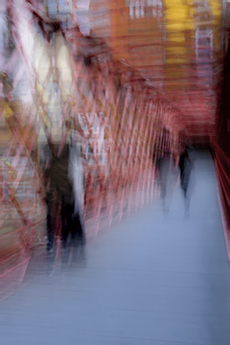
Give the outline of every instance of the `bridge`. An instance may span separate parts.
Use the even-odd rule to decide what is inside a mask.
[[[193,20],[174,17],[175,8],[168,3],[167,10],[155,2],[118,1],[102,8],[92,0],[88,9],[91,32],[87,36],[82,28],[87,22],[78,22],[80,7],[76,7],[76,16],[69,17],[68,7],[54,15],[49,6],[38,6],[35,1],[6,2],[1,10],[2,18],[7,15],[5,29],[7,34],[1,47],[1,135],[0,142],[1,158],[0,261],[1,297],[4,312],[0,328],[7,344],[25,340],[29,343],[62,343],[66,338],[68,343],[76,341],[76,324],[80,325],[77,332],[82,343],[160,343],[191,344],[229,343],[227,320],[229,321],[229,261],[230,256],[229,207],[229,127],[228,112],[229,66],[228,35],[220,20],[219,2],[214,0],[211,7],[212,21],[201,16],[199,28],[195,30]],[[67,142],[81,147],[84,184],[77,187],[86,226],[87,244],[84,253],[72,248],[67,256],[61,257],[59,236],[60,220],[57,214],[56,253],[51,259],[44,254],[46,242],[46,206],[43,200],[43,170],[51,154],[58,156]],[[176,156],[181,132],[189,138],[195,159],[195,181],[189,217],[184,219],[184,205],[179,183],[175,181],[169,213],[165,218],[161,203],[156,164],[158,156],[167,145]],[[172,26],[181,21],[190,25],[185,31]],[[36,328],[38,316],[45,313],[40,328]],[[13,320],[16,330],[12,334],[9,320]]]

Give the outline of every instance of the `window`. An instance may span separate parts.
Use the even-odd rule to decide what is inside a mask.
[[[44,0],[44,6],[47,7],[49,15],[52,17],[56,17],[59,14],[66,14],[72,11],[72,0]]]
[[[130,19],[135,19],[144,18],[146,14],[145,12],[145,8],[150,8],[152,9],[151,14],[154,17],[158,17],[162,16],[162,0],[127,0],[126,3],[129,8],[129,15]]]
[[[196,32],[195,36],[196,56],[197,60],[202,61],[212,60],[213,42],[213,32],[210,30],[203,30],[197,29]]]

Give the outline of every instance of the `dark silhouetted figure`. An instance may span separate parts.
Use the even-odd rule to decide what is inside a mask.
[[[65,145],[60,156],[58,157],[52,157],[48,169],[46,169],[45,174],[47,189],[46,199],[47,207],[47,235],[48,239],[47,246],[48,251],[52,250],[55,232],[56,232],[56,220],[59,208],[61,211],[61,230],[62,244],[64,249],[66,248],[68,237],[70,233],[74,243],[77,235],[81,240],[81,244],[84,244],[84,233],[79,214],[75,209],[75,198],[73,188],[73,183],[70,177],[69,167],[70,151],[69,145]]]
[[[186,145],[180,156],[179,162],[180,176],[180,182],[183,193],[185,200],[185,212],[187,213],[189,210],[190,201],[191,195],[191,176],[193,165],[191,158],[188,151],[188,147]]]
[[[185,197],[186,198],[189,181],[190,176],[191,172],[191,160],[188,153],[188,149],[186,146],[184,150],[181,154],[179,159],[180,177],[181,186]]]

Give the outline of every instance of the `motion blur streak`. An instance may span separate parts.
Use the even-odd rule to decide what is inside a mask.
[[[201,205],[198,214],[207,200],[203,198],[202,189],[208,193],[207,182],[215,179],[227,253],[230,260],[230,190],[229,183],[230,155],[229,134],[230,130],[229,87],[229,56],[230,2],[218,0],[54,0],[2,0],[0,6],[0,147],[1,155],[0,176],[0,257],[1,299],[6,299],[21,287],[31,282],[37,267],[43,267],[44,263],[52,266],[52,274],[62,261],[62,254],[69,256],[64,264],[71,265],[76,258],[85,263],[85,244],[91,244],[103,239],[98,236],[123,220],[130,221],[137,211],[147,212],[148,207],[159,207],[153,227],[160,229],[162,224],[170,228],[177,216],[182,214],[191,228],[195,205]],[[144,227],[140,224],[140,230],[148,243]],[[207,181],[202,176],[203,172],[207,173]],[[181,209],[176,214],[176,205]]]

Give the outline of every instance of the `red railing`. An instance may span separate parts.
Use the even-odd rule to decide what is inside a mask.
[[[14,70],[19,62],[17,77],[14,83],[15,89],[20,76],[26,77],[32,97],[32,104],[30,108],[30,123],[23,128],[23,114],[27,109],[26,104],[22,104],[22,113],[17,113],[17,108],[8,120],[11,131],[10,139],[4,146],[4,184],[8,194],[1,202],[0,253],[0,278],[5,277],[15,269],[29,261],[32,247],[40,241],[44,244],[46,210],[40,192],[43,188],[40,161],[41,144],[47,143],[55,155],[54,143],[56,135],[59,139],[57,154],[61,153],[63,145],[71,139],[76,143],[80,143],[82,148],[83,173],[85,178],[84,191],[84,212],[87,236],[95,236],[101,228],[109,227],[115,220],[120,221],[124,215],[128,215],[152,201],[159,194],[155,182],[155,165],[154,154],[163,150],[166,144],[170,145],[172,151],[176,150],[178,134],[184,125],[181,119],[180,111],[166,99],[132,68],[123,62],[112,59],[109,47],[104,44],[100,52],[101,42],[94,39],[91,47],[90,64],[86,66],[84,56],[78,52],[79,41],[77,37],[74,41],[69,33],[65,37],[59,32],[59,38],[62,42],[59,48],[63,48],[66,54],[66,74],[70,77],[65,80],[65,73],[60,65],[51,66],[42,84],[38,74],[24,42],[16,32],[20,31],[20,21],[13,3],[9,2],[12,9],[12,21],[13,25],[12,36],[16,47],[7,64],[8,71]],[[52,54],[57,64],[61,49],[57,49],[42,36],[36,36],[44,46],[40,56],[41,62],[45,53]],[[62,114],[59,119],[57,116],[53,99],[54,87],[53,77],[59,80],[57,96],[58,107]],[[30,187],[26,200],[20,202],[20,187],[25,179]],[[27,23],[27,28],[32,30],[38,24],[33,21]],[[166,138],[162,135],[164,127],[169,130],[170,138]],[[11,107],[11,99],[8,94],[7,103]],[[39,136],[42,128],[46,136]],[[25,199],[26,189],[21,192]],[[40,85],[36,89],[36,83],[39,79]],[[82,42],[89,39],[79,38]],[[36,148],[37,156],[32,153]],[[58,75],[54,74],[57,66]]]
[[[226,245],[227,249],[227,253],[230,261],[230,196],[230,160],[216,142],[215,145],[215,154],[214,158],[215,158],[217,174],[218,182],[218,194],[219,204],[222,220]]]

